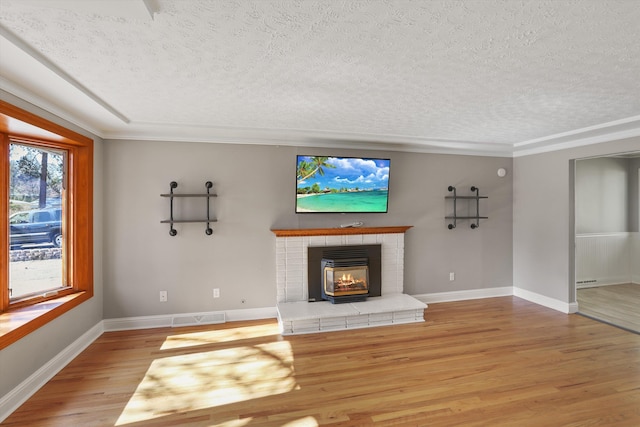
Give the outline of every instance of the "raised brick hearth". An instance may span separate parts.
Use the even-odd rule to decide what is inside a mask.
[[[404,250],[404,233],[410,226],[393,227],[341,228],[319,229],[272,230],[276,236],[277,297],[278,318],[283,335],[339,330],[424,321],[424,311],[427,305],[403,292]],[[316,302],[308,302],[307,254],[310,247],[365,245],[380,244],[382,248],[382,270],[381,297],[369,297],[366,301],[346,304],[332,304],[326,301]]]

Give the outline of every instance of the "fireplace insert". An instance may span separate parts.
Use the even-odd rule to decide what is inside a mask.
[[[349,302],[349,298],[353,298],[358,301],[368,298],[381,296],[381,245],[377,244],[367,245],[332,246],[308,247],[308,301],[311,302],[328,300],[334,303]],[[335,264],[328,266],[334,269],[329,277],[333,277],[333,291],[329,286],[329,293],[325,293],[325,266],[322,261],[332,260]],[[342,295],[346,283],[351,284],[350,289],[352,295]],[[364,279],[368,291],[362,294],[361,283]],[[359,260],[360,265],[348,266],[353,260]],[[366,274],[363,268],[366,262]],[[341,270],[346,267],[350,270]],[[336,282],[338,285],[336,293]],[[353,267],[358,267],[354,271]],[[351,278],[347,277],[351,273]],[[345,278],[341,279],[344,274]]]
[[[329,259],[323,259],[321,263],[322,273],[322,298],[333,303],[354,302],[363,301],[367,298],[369,291],[369,267],[367,258]]]

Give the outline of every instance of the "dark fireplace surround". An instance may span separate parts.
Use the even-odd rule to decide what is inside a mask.
[[[323,301],[322,283],[323,281],[323,270],[322,259],[328,259],[337,260],[355,258],[367,258],[369,271],[368,296],[371,297],[381,296],[381,245],[375,245],[332,246],[316,247],[308,247],[308,286],[309,302]],[[351,302],[349,297],[342,302]],[[338,297],[338,301],[330,301],[333,302],[341,302]],[[360,299],[354,298],[354,302]]]

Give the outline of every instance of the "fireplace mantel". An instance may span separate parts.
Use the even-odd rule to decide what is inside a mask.
[[[413,226],[391,226],[389,227],[356,227],[322,228],[298,229],[272,229],[271,231],[278,237],[295,237],[318,236],[352,235],[373,234],[381,234],[404,233]]]

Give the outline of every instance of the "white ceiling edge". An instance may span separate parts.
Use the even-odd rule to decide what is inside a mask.
[[[629,118],[615,121],[596,126],[576,130],[550,136],[539,140],[537,144],[530,142],[531,147],[519,148],[528,143],[515,143],[513,157],[518,157],[562,150],[572,148],[636,137],[640,136],[640,115]]]
[[[56,104],[53,103],[25,88],[0,76],[0,91],[4,91],[52,114],[68,122],[81,128],[94,135],[104,139],[101,131],[87,122],[68,112]]]
[[[508,144],[438,140],[398,135],[376,135],[293,129],[232,128],[191,124],[145,123],[130,121],[123,123],[115,130],[108,131],[99,129],[94,125],[28,89],[0,76],[0,89],[49,112],[105,140],[134,140],[242,144],[373,150],[460,155],[503,157],[520,157],[599,143],[640,136],[640,116],[632,117],[527,141]],[[95,108],[105,109],[104,103],[98,102],[81,88],[58,75],[64,83],[71,86],[70,90],[77,91]],[[109,111],[111,118],[115,118],[113,111]]]
[[[37,95],[25,88],[7,80],[0,76],[0,91],[4,91],[52,114],[104,140],[135,140],[165,142],[169,141],[178,142],[287,146],[315,147],[425,153],[503,157],[513,157],[509,146],[497,148],[495,144],[484,144],[433,141],[425,142],[417,138],[397,137],[387,137],[388,141],[382,141],[378,136],[330,133],[331,132],[313,132],[298,130],[238,129],[211,127],[196,125],[189,126],[152,123],[141,124],[130,123],[126,130],[109,132],[98,129],[60,107]]]
[[[435,140],[397,135],[380,136],[376,135],[301,130],[242,128],[226,128],[210,126],[157,123],[145,123],[129,122],[122,130],[108,131],[101,130],[23,87],[7,80],[0,76],[0,89],[49,112],[105,140],[139,140],[164,142],[169,141],[182,142],[288,146],[392,151],[439,154],[502,157],[521,157],[640,136],[640,115],[624,119],[511,145],[492,143]]]
[[[107,103],[107,102],[82,84],[38,51],[0,24],[0,36],[19,50],[10,53],[15,56],[17,52],[21,52],[22,55],[26,55],[52,73],[60,79],[62,84],[69,85],[86,97],[90,103],[97,105],[125,123],[131,122],[126,116]],[[8,49],[7,44],[4,49]]]
[[[498,144],[452,141],[443,141],[397,135],[378,135],[297,129],[273,129],[216,127],[212,126],[157,123],[132,123],[122,131],[105,132],[103,138],[107,140],[136,140],[239,144],[316,147],[379,150],[488,156],[511,157],[511,146],[506,144]]]
[[[89,1],[67,0],[21,0],[25,4],[31,4],[38,7],[44,7],[54,9],[68,10],[78,12],[98,14],[104,16],[108,16],[145,21],[152,19],[158,10],[157,6],[153,0],[140,0],[136,1],[128,0],[93,0]]]

